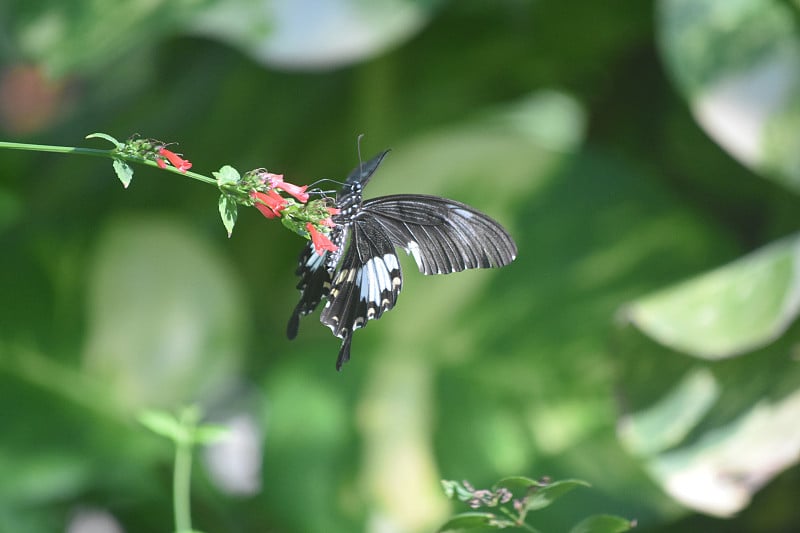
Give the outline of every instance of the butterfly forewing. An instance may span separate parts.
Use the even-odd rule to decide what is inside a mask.
[[[474,268],[486,268],[504,266],[516,258],[517,250],[515,243],[500,224],[482,213],[465,204],[440,197],[423,195],[391,195],[363,201],[361,212],[371,214],[382,227],[394,245],[401,247],[413,256],[421,272],[428,274],[441,274],[461,271]]]

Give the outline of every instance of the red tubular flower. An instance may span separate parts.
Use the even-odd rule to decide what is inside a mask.
[[[328,211],[330,215],[335,215],[340,214],[341,211],[342,210],[334,207],[328,207],[327,210]]]
[[[317,230],[311,222],[306,224],[306,228],[311,236],[312,243],[317,254],[321,256],[326,251],[337,251],[338,247],[332,243],[330,239],[325,235]]]
[[[281,190],[292,196],[302,203],[306,203],[309,198],[309,194],[305,192],[308,186],[299,186],[283,181],[283,174],[278,174],[266,173],[266,179],[268,180],[271,187]]]
[[[287,206],[287,200],[283,198],[273,190],[271,190],[266,193],[251,191],[250,195],[254,200],[255,207],[266,217],[271,219],[280,216],[281,211]]]
[[[163,156],[165,158],[177,169],[182,172],[186,172],[188,170],[192,167],[192,163],[189,161],[182,158],[173,152],[169,150],[162,146],[158,151],[159,155]],[[161,164],[163,164],[163,160],[157,160],[157,162],[161,168],[166,168]]]
[[[330,217],[327,218],[320,221],[320,224],[325,226],[331,228],[335,227],[336,225],[332,220]]]

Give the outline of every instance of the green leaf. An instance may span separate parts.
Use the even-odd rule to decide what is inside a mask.
[[[514,522],[500,517],[492,513],[471,512],[457,514],[453,516],[443,525],[438,530],[439,532],[468,529],[485,528],[487,527],[497,529],[514,526]]]
[[[122,183],[124,188],[128,187],[131,181],[133,175],[133,171],[131,167],[124,161],[120,159],[113,159],[113,167],[115,171],[117,176]]]
[[[230,435],[230,431],[227,427],[210,425],[204,425],[197,428],[194,433],[193,440],[199,444],[208,444],[226,439]]]
[[[444,489],[446,496],[452,500],[454,496],[461,501],[467,501],[473,497],[473,492],[464,487],[464,485],[460,482],[452,480],[441,480],[441,483]]]
[[[734,262],[703,275],[638,300],[627,308],[625,316],[646,334],[670,348],[706,359],[720,359],[738,355],[762,346],[780,336],[796,317],[800,308],[800,236],[795,235],[768,246]]]
[[[220,195],[219,202],[219,212],[223,223],[227,231],[229,239],[231,237],[238,215],[238,204],[229,196],[224,193]]]
[[[654,454],[679,444],[709,411],[720,396],[720,387],[711,372],[706,369],[697,369],[690,372],[662,398],[647,408],[623,417],[619,426],[619,435],[624,444],[634,453],[642,455]]]
[[[88,135],[84,138],[88,139],[95,138],[100,138],[108,141],[115,145],[115,147],[119,149],[124,145],[116,139],[113,136],[103,133],[96,132]]]
[[[211,172],[217,180],[218,184],[221,188],[226,185],[232,185],[236,184],[240,181],[241,177],[238,171],[234,168],[228,165],[224,165],[218,172]]]
[[[557,499],[569,492],[578,487],[589,487],[590,484],[581,480],[564,480],[555,482],[539,489],[535,492],[525,499],[525,509],[528,511],[534,511],[547,507]]]
[[[167,412],[158,410],[145,410],[137,415],[137,420],[143,425],[156,434],[166,437],[175,442],[183,442],[187,437],[185,429],[173,415]]]
[[[547,484],[535,479],[522,476],[509,476],[500,480],[493,486],[493,490],[497,490],[499,488],[505,488],[513,492],[521,490],[525,491],[533,487],[545,487]],[[522,497],[524,494],[520,494]]]
[[[583,520],[570,529],[570,533],[619,533],[627,531],[636,526],[636,522],[618,516],[610,515],[593,515]]]
[[[700,126],[727,151],[745,165],[800,193],[800,169],[796,139],[800,123],[800,100],[797,85],[800,80],[800,50],[797,27],[798,3],[793,1],[766,2],[762,0],[742,0],[723,2],[715,0],[661,0],[656,11],[660,49],[666,66],[689,102]]]

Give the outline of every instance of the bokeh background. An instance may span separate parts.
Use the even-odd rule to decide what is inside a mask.
[[[140,166],[126,191],[105,159],[2,150],[0,156],[0,531],[138,532],[172,530],[171,445],[135,422],[141,410],[199,403],[210,421],[231,428],[231,439],[198,451],[193,479],[193,525],[206,532],[432,532],[460,507],[445,500],[439,479],[465,479],[482,488],[507,475],[585,479],[593,488],[576,491],[530,521],[543,531],[561,531],[588,514],[603,512],[637,519],[642,531],[790,531],[800,520],[800,357],[796,320],[800,297],[800,2],[796,0],[680,0],[591,2],[571,0],[123,0],[5,0],[0,3],[0,139],[11,141],[106,148],[84,136],[99,130],[123,139],[135,133],[173,143],[205,175],[228,163],[241,170],[263,166],[297,184],[345,176],[357,162],[356,137],[364,132],[363,156],[393,148],[366,195],[410,192],[443,195],[474,205],[504,223],[519,244],[519,258],[505,269],[426,278],[403,256],[406,281],[397,308],[355,335],[352,360],[340,374],[333,369],[339,342],[313,317],[304,319],[298,340],[285,340],[285,324],[298,296],[293,272],[303,241],[251,209],[242,213],[230,240],[218,218],[216,190],[185,178]]]

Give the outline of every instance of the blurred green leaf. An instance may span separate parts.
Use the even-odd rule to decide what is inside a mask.
[[[440,532],[482,528],[501,529],[515,526],[514,522],[491,513],[473,512],[468,512],[455,515],[437,530]]]
[[[124,188],[127,188],[129,185],[133,176],[133,171],[131,167],[124,161],[119,159],[113,159],[113,167],[117,176],[122,183]]]
[[[628,531],[637,524],[621,517],[610,515],[593,515],[583,520],[571,529],[569,533],[619,533]]]
[[[201,444],[209,444],[223,440],[231,434],[228,428],[222,426],[202,425],[195,429],[194,436],[194,442]]]
[[[278,1],[267,10],[259,3],[246,0],[230,1],[213,4],[190,20],[194,32],[212,36],[237,47],[257,60],[274,66],[295,69],[328,69],[367,59],[407,39],[421,28],[427,18],[427,9],[420,3],[401,0],[378,0],[366,3],[355,0],[336,0],[321,4],[308,0]],[[341,39],[343,28],[351,35],[350,39]],[[311,19],[305,15],[312,9],[316,14]]]
[[[506,488],[513,492],[521,490],[526,491],[532,487],[539,488],[546,487],[548,483],[521,476],[510,476],[500,480],[493,486],[493,490],[496,490],[501,487]],[[520,497],[524,495],[524,493],[515,493],[515,495]]]
[[[578,487],[590,487],[590,484],[581,480],[559,480],[539,488],[525,499],[525,509],[528,511],[535,511],[549,506],[557,499]]]
[[[726,266],[638,300],[626,308],[624,316],[647,334],[671,348],[702,358],[717,359],[739,355],[770,342],[780,335],[796,317],[800,306],[800,236],[792,236],[755,252]]]
[[[713,0],[660,0],[657,21],[659,26],[660,48],[666,63],[691,105],[698,122],[720,145],[743,163],[800,193],[800,160],[795,141],[800,131],[800,33],[797,22],[797,7],[788,2],[772,2],[761,0],[743,0],[724,2]]]
[[[624,416],[619,427],[620,436],[628,448],[636,453],[647,455],[660,452],[680,443],[708,412],[720,396],[719,387],[711,372],[703,368],[689,373],[666,395],[653,406],[629,416]]]
[[[228,263],[195,232],[167,219],[127,217],[118,219],[110,225],[100,240],[90,274],[89,337],[85,358],[87,371],[115,387],[122,405],[135,410],[144,406],[159,406],[171,407],[191,403],[198,398],[222,393],[239,368],[244,321],[241,317],[242,295]]]
[[[175,416],[167,412],[155,410],[147,410],[142,412],[137,416],[137,420],[151,431],[159,435],[167,438],[176,443],[185,442],[188,436],[186,430]]]

